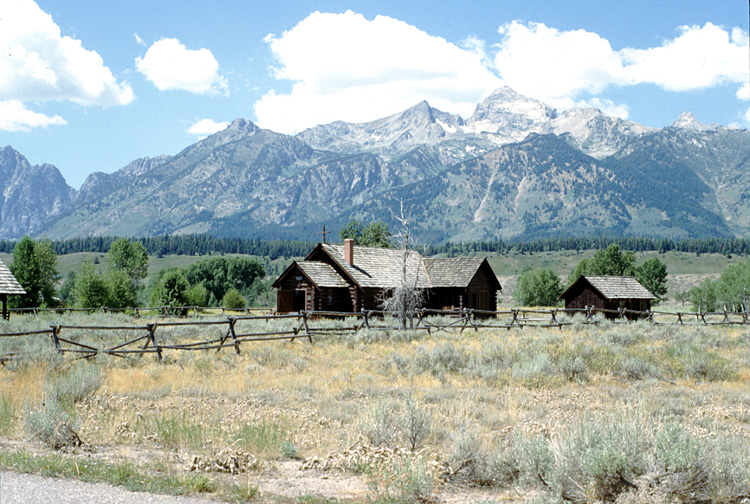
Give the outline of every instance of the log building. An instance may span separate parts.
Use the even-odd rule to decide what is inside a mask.
[[[7,302],[9,295],[23,295],[27,293],[18,282],[11,272],[0,259],[0,302],[2,306],[2,318],[8,321],[9,315]]]
[[[357,246],[347,239],[343,245],[319,243],[303,261],[294,261],[273,284],[277,291],[277,311],[281,313],[308,311],[356,312],[365,309],[377,310],[384,295],[391,289],[399,287],[405,277],[407,284],[425,292],[425,308],[450,310],[468,308],[494,311],[501,286],[486,258],[467,257],[455,258],[425,258],[416,252],[382,248]]]
[[[559,298],[565,299],[565,309],[584,309],[588,307],[605,310],[616,310],[620,308],[636,311],[650,311],[651,301],[657,298],[644,287],[633,277],[603,276],[591,276],[581,275]],[[612,319],[617,317],[618,313],[605,313],[606,317]],[[638,318],[637,314],[625,314],[629,318]]]

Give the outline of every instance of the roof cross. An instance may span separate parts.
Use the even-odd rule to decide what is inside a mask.
[[[326,227],[327,226],[323,225],[323,231],[318,233],[323,235],[322,243],[325,244],[326,242],[326,235],[331,233],[329,232],[331,231],[326,231]]]

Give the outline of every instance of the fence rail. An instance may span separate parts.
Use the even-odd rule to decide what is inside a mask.
[[[76,355],[80,358],[92,358],[100,353],[125,358],[147,354],[156,354],[161,361],[164,351],[188,351],[233,349],[239,356],[241,345],[252,342],[306,339],[312,344],[315,338],[367,330],[392,330],[403,329],[432,331],[457,331],[487,329],[562,328],[576,323],[600,324],[602,314],[616,323],[628,323],[638,319],[661,325],[725,326],[732,325],[750,325],[748,312],[681,312],[639,311],[623,309],[609,310],[588,307],[581,309],[511,309],[498,311],[464,310],[449,311],[424,309],[408,313],[405,320],[397,320],[394,312],[375,310],[363,310],[359,312],[334,312],[306,311],[290,314],[238,315],[216,320],[200,320],[205,315],[195,315],[192,321],[186,314],[179,317],[170,314],[181,313],[186,307],[158,307],[158,311],[163,320],[137,325],[73,325],[52,323],[49,329],[0,334],[0,338],[14,338],[47,336],[58,353]],[[213,338],[196,341],[179,341],[179,336],[168,332],[173,329],[186,327],[220,328],[221,332]],[[289,320],[289,327],[266,331],[258,331],[245,325],[252,322]],[[0,363],[24,357],[19,351],[0,353]],[[324,327],[319,322],[331,319],[345,321],[340,326]],[[111,346],[111,337],[114,333],[125,340]],[[83,331],[90,339],[85,343],[75,340]],[[57,310],[26,310],[37,315],[42,311],[61,312]],[[347,319],[354,319],[355,324],[345,325]],[[190,307],[197,314],[203,308]],[[90,342],[92,336],[100,345]],[[73,313],[66,308],[63,312]]]

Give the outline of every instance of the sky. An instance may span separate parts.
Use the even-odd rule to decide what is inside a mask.
[[[482,0],[461,2],[437,0],[320,1],[192,0],[0,0],[0,146],[11,145],[33,164],[51,163],[58,167],[70,185],[78,189],[91,172],[112,172],[143,156],[173,155],[204,137],[224,128],[237,117],[289,135],[331,121],[365,122],[396,113],[425,100],[438,109],[466,117],[494,90],[506,85],[524,95],[544,101],[561,111],[574,106],[594,106],[611,115],[654,127],[670,126],[682,112],[690,110],[700,122],[745,128],[750,126],[750,47],[748,41],[748,0]]]

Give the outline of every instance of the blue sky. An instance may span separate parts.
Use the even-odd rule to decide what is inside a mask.
[[[285,134],[338,119],[354,122],[373,120],[404,109],[424,99],[437,108],[468,117],[476,104],[502,84],[563,110],[573,106],[595,106],[610,114],[655,127],[669,126],[684,110],[691,110],[700,122],[746,127],[750,124],[750,49],[748,45],[748,3],[744,0],[524,1],[280,1],[46,0],[1,0],[0,5],[0,146],[11,145],[35,164],[56,164],[71,185],[78,189],[91,171],[113,172],[140,157],[176,153],[239,116]]]

